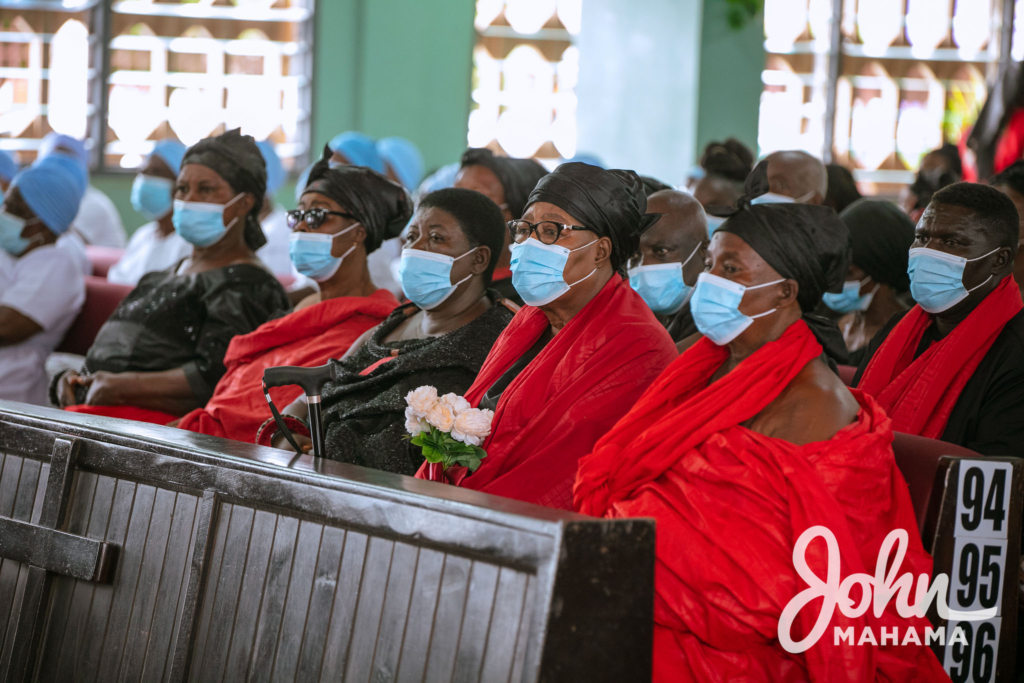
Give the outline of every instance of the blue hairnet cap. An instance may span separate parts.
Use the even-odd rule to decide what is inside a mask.
[[[387,137],[378,141],[376,145],[379,154],[387,165],[391,168],[398,180],[409,190],[415,189],[421,180],[424,172],[424,164],[422,156],[417,146],[409,140],[399,137]]]
[[[169,138],[159,140],[155,143],[150,156],[156,156],[165,162],[172,172],[176,175],[180,174],[181,164],[187,148],[184,144],[176,140]]]
[[[19,171],[19,165],[12,155],[5,151],[0,150],[0,180],[6,183],[10,183],[13,178]]]
[[[299,202],[307,184],[311,172],[315,164],[312,164],[304,169],[298,177],[295,189],[295,200],[297,204]]]
[[[17,187],[22,198],[40,221],[54,233],[60,235],[66,232],[77,214],[87,183],[85,175],[77,161],[63,154],[53,154],[39,160],[15,176],[12,184]]]
[[[372,138],[362,133],[354,131],[349,131],[340,134],[333,138],[328,144],[332,151],[343,154],[352,165],[367,167],[379,173],[385,173],[384,163]]]
[[[452,187],[461,167],[461,163],[457,162],[442,167],[422,181],[416,192],[417,199],[437,190]]]
[[[38,158],[40,159],[51,156],[56,151],[61,150],[74,159],[81,165],[83,169],[88,169],[89,161],[89,157],[85,147],[84,142],[67,135],[51,132],[42,139],[38,152]]]
[[[285,172],[281,161],[274,148],[274,144],[269,140],[256,143],[265,161],[267,177],[267,195],[274,195],[280,188],[285,179]]]

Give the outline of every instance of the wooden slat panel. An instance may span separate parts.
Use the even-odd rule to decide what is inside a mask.
[[[475,683],[479,678],[485,651],[498,580],[499,570],[496,566],[474,561],[471,573],[469,592],[463,614],[453,680],[458,682]]]
[[[305,621],[308,612],[313,579],[322,536],[323,525],[307,521],[302,521],[299,528],[286,601],[282,618],[273,670],[273,681],[294,681],[297,669]]]
[[[472,561],[466,558],[449,555],[445,559],[438,602],[433,625],[431,640],[428,646],[428,656],[426,674],[426,681],[450,681],[453,674],[460,630],[453,625],[461,623],[468,593]]]
[[[518,681],[522,680],[527,650],[529,645],[530,629],[536,603],[536,595],[539,582],[536,576],[528,576],[527,581],[523,612],[519,622],[519,628],[516,640],[512,671],[509,678],[510,681]]]
[[[515,652],[516,636],[519,632],[525,599],[528,575],[508,568],[501,568],[498,578],[498,582],[487,640],[486,653],[479,681],[508,681],[512,671]]]
[[[264,511],[256,511],[254,518],[246,560],[246,566],[241,591],[243,597],[238,606],[226,666],[224,679],[229,681],[244,680],[253,648],[257,622],[271,554],[273,546],[278,515]]]
[[[292,562],[300,523],[295,518],[280,516],[277,520],[277,526],[267,574],[267,578],[262,597],[262,603],[256,630],[255,646],[247,677],[250,682],[269,681],[274,661],[291,572]]]
[[[205,588],[201,602],[200,615],[196,623],[197,632],[191,666],[191,680],[198,680],[202,675],[202,670],[214,608],[217,597],[217,591],[220,586],[220,571],[225,558],[225,547],[235,506],[227,503],[220,505],[214,526],[211,530],[213,538],[210,556],[208,560],[208,573],[205,579]]]
[[[296,681],[314,681],[318,679],[325,652],[325,647],[345,543],[345,534],[343,530],[328,526],[324,527],[316,567],[312,593],[310,598]]]
[[[363,576],[368,540],[367,535],[350,531],[346,534],[338,582],[336,588],[326,646],[326,651],[319,680],[325,682],[342,680],[350,649],[355,610]]]
[[[405,631],[396,679],[400,683],[417,683],[423,680],[429,652],[432,631],[446,558],[445,553],[425,548],[419,552],[416,572],[408,612],[408,625]]]
[[[393,553],[379,631],[375,646],[376,650],[373,657],[373,667],[371,679],[375,681],[394,681],[397,674],[411,598],[412,587],[416,577],[419,549],[409,544],[396,543]]]
[[[23,584],[22,567],[21,563],[0,557],[0,644],[5,644],[12,620],[17,615],[15,597],[19,584]],[[22,471],[25,460],[17,455],[0,455],[0,516],[14,517],[15,502],[18,497]],[[0,660],[5,659],[0,655]]]
[[[350,651],[344,679],[348,681],[359,682],[369,681],[373,660],[373,654],[380,629],[381,618],[395,543],[387,539],[370,537],[356,611]]]

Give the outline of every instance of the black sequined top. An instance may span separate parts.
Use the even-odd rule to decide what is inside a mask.
[[[421,450],[405,441],[405,395],[424,384],[436,387],[439,394],[453,392],[462,396],[471,386],[496,339],[512,319],[513,312],[502,303],[497,291],[489,290],[488,295],[495,303],[477,319],[443,336],[387,343],[383,341],[395,328],[418,309],[410,304],[397,309],[375,329],[373,335],[358,352],[343,361],[331,361],[339,366],[339,379],[325,386],[322,398],[327,458],[396,473],[413,475],[423,461]],[[364,376],[359,374],[383,359],[388,359]]]
[[[163,371],[181,367],[200,404],[208,401],[225,370],[223,358],[233,336],[249,333],[268,320],[277,312],[291,309],[284,289],[271,273],[255,265],[241,264],[194,274],[178,275],[175,268],[146,274],[121,303],[100,330],[86,358],[85,373]]]

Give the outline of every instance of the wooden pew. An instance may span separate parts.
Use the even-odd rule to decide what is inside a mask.
[[[0,681],[649,681],[653,624],[654,522],[649,520],[600,520],[334,462],[291,461],[288,453],[160,427],[0,402]]]

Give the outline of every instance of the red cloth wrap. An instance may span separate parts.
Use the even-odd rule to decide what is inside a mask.
[[[512,272],[510,267],[504,267],[502,268],[496,268],[492,276],[492,282],[502,281],[508,279],[512,278]]]
[[[924,333],[933,322],[933,317],[917,305],[895,326],[868,363],[858,388],[874,397],[892,419],[894,431],[938,439],[943,434],[949,417],[963,389],[1008,321],[1024,307],[1018,285],[1012,276],[1007,276],[973,311],[944,338],[933,344],[915,360],[914,355]]]
[[[635,404],[636,399],[678,354],[672,340],[647,306],[622,277],[614,275],[601,291],[555,335],[536,358],[509,384],[497,404],[490,437],[481,446],[489,453],[478,470],[463,480],[460,486],[533,503],[569,510],[572,506],[572,488],[579,458],[589,452],[599,437]],[[475,407],[489,388],[536,342],[550,322],[540,308],[524,306],[497,340],[465,398]],[[415,476],[426,479],[425,466]]]
[[[166,425],[178,419],[178,416],[163,412],[130,406],[109,406],[80,404],[64,407],[65,410],[82,414],[95,415],[118,418],[160,425]]]
[[[237,336],[231,341],[224,359],[226,372],[217,385],[213,396],[204,408],[192,411],[183,417],[178,426],[182,429],[252,443],[261,425],[271,414],[262,390],[262,377],[265,369],[285,365],[311,367],[324,364],[332,357],[340,357],[360,335],[381,322],[399,303],[387,290],[379,290],[370,296],[333,298],[265,323],[249,334]],[[302,394],[301,388],[294,386],[270,388],[271,397],[280,410]]]
[[[657,520],[655,590],[654,681],[948,681],[931,649],[910,644],[882,647],[834,645],[834,627],[854,627],[856,641],[868,625],[876,638],[898,626],[900,643],[912,624],[923,642],[927,620],[899,618],[893,600],[879,619],[871,611],[853,620],[836,609],[822,639],[803,654],[786,653],[777,640],[780,613],[795,595],[807,587],[792,566],[795,539],[810,526],[823,525],[834,533],[840,550],[842,579],[854,572],[874,573],[878,549],[891,529],[904,528],[911,539],[900,573],[931,574],[931,559],[922,549],[906,484],[895,465],[889,419],[869,396],[853,391],[861,407],[856,420],[829,440],[800,446],[761,435],[740,425],[766,408],[822,349],[804,323],[798,320],[779,339],[764,346],[711,386],[707,384],[729,352],[703,338],[670,366],[630,412],[597,445],[593,453],[581,461],[575,494],[578,511],[606,517],[653,517]],[[809,632],[820,611],[820,598],[801,610],[792,632],[797,641]],[[817,539],[807,549],[808,566],[823,578],[827,564],[824,541]]]

